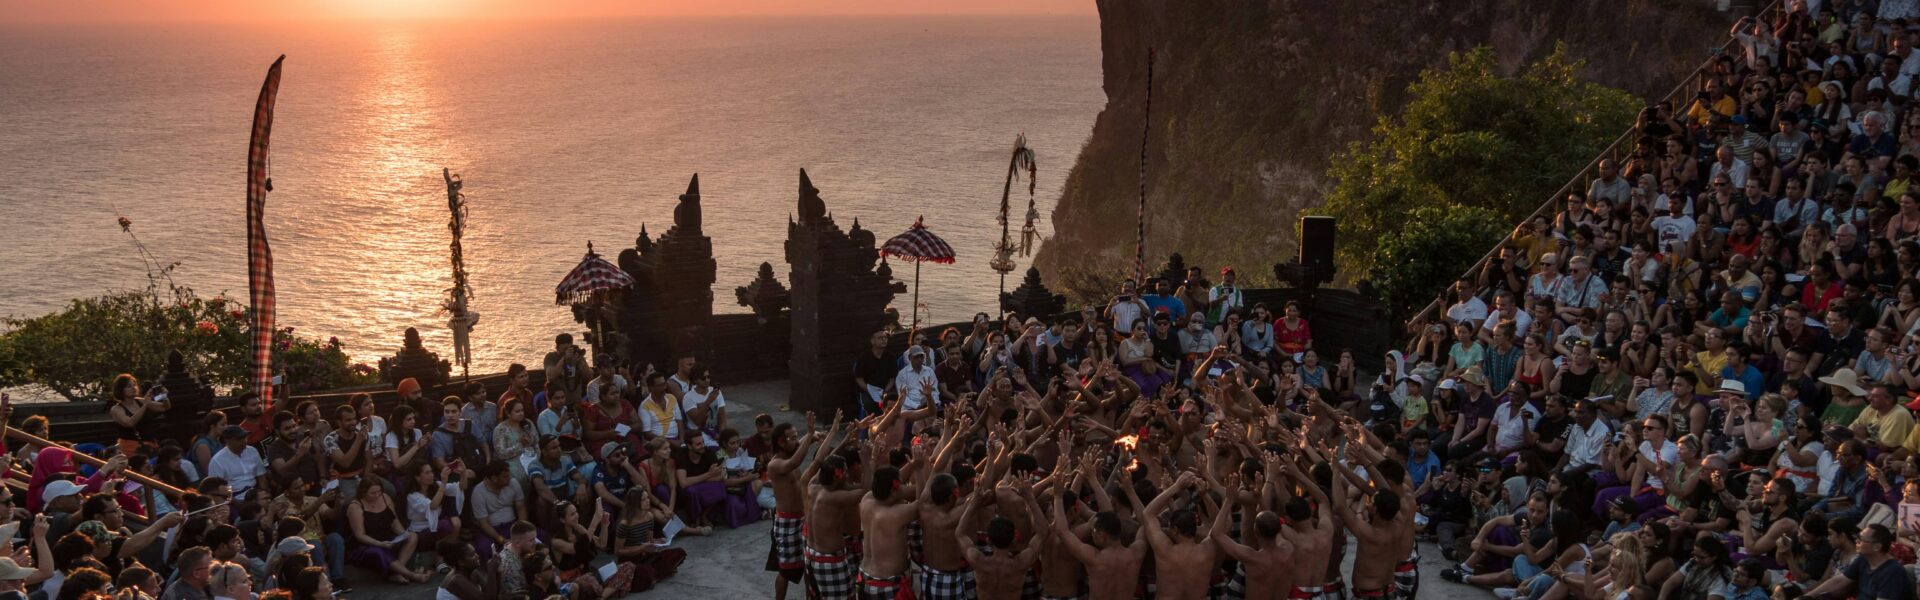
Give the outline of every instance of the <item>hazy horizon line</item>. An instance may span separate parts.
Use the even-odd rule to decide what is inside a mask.
[[[872,13],[745,13],[679,14],[578,15],[531,16],[517,15],[473,15],[418,17],[356,17],[348,16],[297,18],[207,18],[49,19],[28,19],[10,20],[0,17],[0,27],[41,26],[192,25],[320,25],[428,23],[508,23],[711,20],[776,19],[787,20],[976,18],[1098,18],[1098,13],[1062,11],[961,12],[934,13],[916,12]]]

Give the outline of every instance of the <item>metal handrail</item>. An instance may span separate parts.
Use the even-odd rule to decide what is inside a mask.
[[[1518,222],[1522,225],[1544,214],[1557,214],[1559,205],[1565,202],[1567,196],[1579,184],[1591,183],[1595,169],[1602,160],[1621,158],[1620,149],[1624,142],[1637,136],[1639,132],[1637,122],[1612,142],[1531,213]],[[1737,39],[1730,31],[1725,42],[1716,47],[1722,51],[1703,61],[1656,103],[1674,101],[1687,91],[1699,87],[1703,73],[1718,60],[1726,48],[1737,43]],[[1443,290],[1428,304],[1402,324],[1409,335],[1418,335],[1419,326],[1428,322],[1433,314],[1444,306],[1447,300],[1447,293]],[[1481,271],[1509,240],[1505,236],[1463,273],[1461,277],[1469,279],[1477,272]],[[1764,24],[1770,15],[1778,14],[1782,0],[1775,0],[1755,13],[1755,17]],[[1684,107],[1676,105],[1674,111],[1684,110]],[[1550,208],[1555,209],[1553,213],[1547,212]]]

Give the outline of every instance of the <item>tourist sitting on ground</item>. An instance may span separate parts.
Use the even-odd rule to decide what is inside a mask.
[[[528,576],[525,570],[526,558],[534,552],[537,541],[536,535],[537,529],[533,524],[525,521],[515,521],[507,528],[503,528],[508,541],[498,547],[490,564],[492,576],[497,583],[497,590],[502,598],[529,592]]]
[[[431,573],[414,571],[409,565],[419,541],[419,537],[408,531],[400,518],[394,502],[380,485],[363,485],[347,510],[350,544],[349,560],[355,564],[377,571],[395,583],[424,582],[430,578]]]
[[[517,522],[525,521],[529,515],[522,487],[515,483],[508,471],[506,463],[496,459],[481,467],[476,474],[479,480],[472,488],[468,514],[476,549],[480,555],[492,557],[497,549],[505,545],[510,534],[508,527]]]
[[[266,451],[272,475],[282,487],[297,478],[305,482],[322,482],[320,454],[324,453],[324,439],[301,425],[293,412],[281,411],[274,416],[274,425],[277,435]]]
[[[413,406],[403,404],[395,407],[388,422],[390,428],[384,438],[382,446],[386,457],[389,470],[388,478],[393,484],[389,491],[401,489],[407,474],[412,473],[415,465],[431,463],[429,447],[431,437],[423,434],[418,425],[419,419]]]
[[[688,555],[684,549],[662,545],[659,529],[674,518],[672,508],[645,489],[635,488],[627,493],[613,528],[612,548],[615,559],[635,567],[630,587],[632,592],[645,592],[675,574]]]
[[[225,480],[235,494],[243,496],[255,486],[258,478],[266,474],[265,462],[257,449],[249,445],[247,431],[240,427],[230,426],[222,431],[221,438],[224,445],[222,449],[214,454],[209,463],[207,475]]]
[[[494,462],[499,462],[507,467],[509,475],[517,485],[524,486],[527,480],[525,464],[537,456],[539,435],[528,411],[529,405],[517,399],[507,400],[500,406],[501,416],[492,436]]]
[[[437,472],[431,464],[418,464],[409,478],[407,487],[407,529],[421,540],[419,545],[431,547],[443,539],[459,539],[461,531],[460,516],[464,501],[464,495],[460,486],[460,474],[449,468]]]
[[[631,563],[618,563],[612,576],[601,579],[593,563],[598,555],[598,549],[607,547],[613,518],[605,511],[596,511],[590,522],[582,524],[582,511],[572,502],[562,502],[554,508],[555,519],[549,528],[549,545],[561,580],[574,585],[576,597],[599,599],[626,596],[630,591],[636,567]]]
[[[573,458],[562,451],[564,441],[558,437],[542,437],[538,458],[525,465],[530,482],[532,507],[536,514],[548,514],[551,507],[561,501],[581,502],[587,490],[585,480]]]
[[[713,531],[712,521],[716,513],[729,520],[737,517],[729,509],[730,505],[726,491],[725,470],[716,448],[706,447],[703,434],[689,430],[686,443],[672,450],[675,483],[679,509],[688,517],[690,531],[701,536]],[[751,515],[747,515],[747,523],[752,521]]]
[[[472,469],[486,463],[486,453],[483,449],[486,445],[479,441],[470,430],[476,425],[466,419],[466,414],[458,398],[450,396],[443,400],[440,406],[441,422],[429,435],[428,454],[430,465],[436,472],[444,472],[450,469],[459,476],[455,479],[471,482],[473,473]]]

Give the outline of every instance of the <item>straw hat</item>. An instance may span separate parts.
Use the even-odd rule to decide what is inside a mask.
[[[1458,379],[1466,383],[1483,388],[1487,386],[1487,381],[1479,366],[1475,365],[1467,369]]]
[[[1834,371],[1830,376],[1818,378],[1820,383],[1845,389],[1850,393],[1856,396],[1865,396],[1868,392],[1861,383],[1857,374],[1852,368],[1842,368]]]

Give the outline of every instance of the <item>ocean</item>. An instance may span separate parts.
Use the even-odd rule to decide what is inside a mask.
[[[49,26],[0,29],[0,315],[33,316],[56,310],[71,299],[147,286],[148,268],[115,219],[124,216],[157,260],[180,263],[172,277],[204,296],[246,297],[244,208],[245,160],[251,111],[267,67],[281,53],[287,55],[273,132],[272,179],[265,224],[273,246],[281,323],[306,336],[339,336],[356,361],[370,363],[397,350],[405,327],[419,327],[430,349],[452,356],[440,300],[451,281],[443,166],[463,175],[471,213],[463,248],[481,322],[473,333],[476,374],[540,359],[555,333],[580,330],[566,307],[554,305],[553,287],[592,244],[611,260],[644,226],[656,237],[671,225],[672,209],[692,173],[700,173],[705,232],[713,239],[718,271],[715,312],[745,312],[733,295],[766,261],[787,282],[782,246],[804,166],[842,227],[858,222],[884,241],[921,217],[956,249],[959,262],[922,268],[922,321],[955,321],[994,306],[998,275],[986,265],[999,234],[996,215],[1012,140],[1024,131],[1037,154],[1040,231],[1103,102],[1098,21],[1089,17],[670,19],[598,22],[275,25]],[[1017,184],[1013,225],[1016,237],[1028,198]],[[895,276],[911,284],[912,265],[893,263]],[[904,316],[912,290],[895,301]]]

